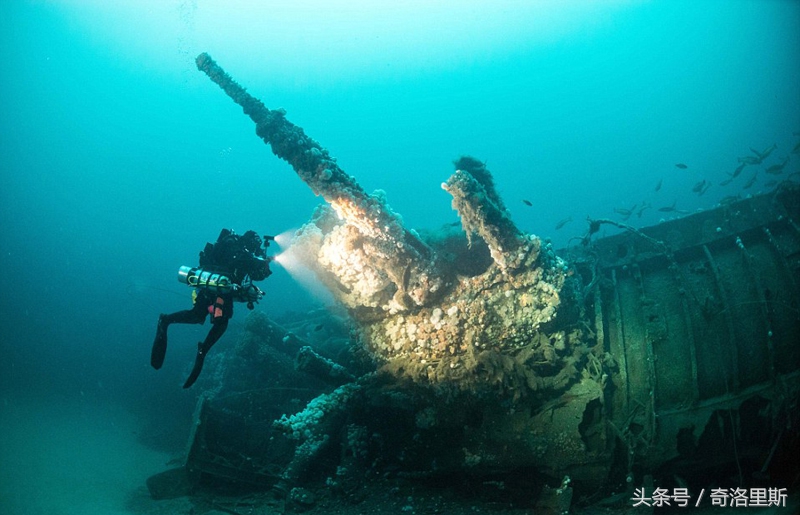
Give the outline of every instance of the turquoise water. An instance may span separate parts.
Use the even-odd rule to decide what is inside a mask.
[[[0,47],[3,108],[0,112],[0,209],[4,240],[0,257],[3,327],[0,333],[0,442],[0,486],[0,511],[7,513],[125,513],[125,500],[181,446],[165,435],[163,445],[142,445],[136,432],[168,416],[179,429],[191,413],[197,392],[179,389],[204,327],[182,327],[172,339],[165,368],[156,374],[147,363],[157,314],[187,308],[190,292],[174,280],[178,266],[196,264],[197,253],[225,227],[277,234],[302,226],[319,200],[255,135],[252,121],[194,66],[195,55],[205,51],[268,107],[286,109],[287,117],[323,145],[369,191],[381,188],[409,227],[432,228],[458,220],[440,184],[452,173],[452,161],[464,153],[485,160],[518,227],[563,245],[586,231],[586,217],[622,219],[619,210],[638,208],[626,222],[639,228],[674,215],[657,209],[674,204],[685,212],[713,206],[725,196],[755,194],[800,169],[800,155],[791,153],[800,137],[800,3],[787,1],[525,2],[361,2],[49,1],[7,1],[0,3]],[[271,314],[311,309],[320,302],[283,270],[275,269],[259,309]],[[97,441],[109,456],[122,454],[119,473],[103,483],[109,472],[75,456],[98,456]],[[748,167],[727,185],[720,185],[738,165],[738,158],[773,146],[778,146],[762,165]],[[245,310],[241,310],[219,347],[235,338]],[[765,173],[765,168],[790,158],[781,176]],[[691,190],[704,179],[712,184],[702,196]],[[140,444],[144,462],[125,453]],[[78,495],[73,485],[100,484]],[[74,475],[64,472],[77,461],[83,464]],[[33,495],[46,486],[48,496]]]

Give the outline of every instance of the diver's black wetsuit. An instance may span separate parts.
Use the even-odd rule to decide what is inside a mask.
[[[210,349],[226,331],[229,319],[233,316],[233,301],[247,301],[230,292],[221,293],[199,288],[193,294],[194,305],[191,309],[159,316],[156,334],[151,354],[151,365],[156,369],[160,369],[164,362],[167,346],[167,328],[171,323],[192,324],[203,324],[207,316],[211,316],[212,326],[204,341],[199,343],[194,367],[183,387],[188,388],[195,382],[201,371],[205,357]],[[270,275],[269,262],[260,237],[253,231],[249,231],[240,237],[228,229],[223,229],[216,243],[207,245],[200,255],[200,268],[224,275],[240,287],[247,278],[253,281],[263,280]],[[252,302],[247,305],[252,310]]]

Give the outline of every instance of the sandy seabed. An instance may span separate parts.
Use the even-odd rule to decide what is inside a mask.
[[[147,478],[168,468],[175,455],[154,450],[140,442],[141,420],[122,407],[109,401],[94,401],[86,397],[71,399],[5,397],[0,399],[0,515],[172,515],[193,513],[211,515],[233,512],[227,510],[219,511],[217,505],[225,505],[225,498],[196,499],[184,498],[162,501],[151,500],[146,485]],[[529,515],[533,511],[522,509],[500,509],[433,491],[423,492],[417,489],[389,488],[390,485],[365,485],[364,500],[356,505],[324,499],[306,513],[333,515],[363,515],[369,513],[399,513],[448,515]],[[791,506],[758,510],[734,510],[722,508],[686,509],[687,513],[707,515],[726,512],[770,514],[798,513],[796,499],[791,495]],[[570,512],[578,515],[647,515],[654,510],[628,507],[613,509],[575,508]],[[268,502],[262,499],[235,513],[266,515],[287,513],[283,502]]]
[[[6,398],[0,399],[0,506],[0,513],[10,515],[129,515],[138,498],[147,496],[145,481],[151,475],[164,470],[171,456],[145,447],[137,441],[139,420],[123,408],[106,401],[92,401],[86,397],[64,400],[49,398]]]

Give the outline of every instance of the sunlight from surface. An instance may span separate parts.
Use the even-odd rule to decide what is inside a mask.
[[[487,61],[508,53],[523,52],[538,44],[550,45],[577,32],[584,35],[609,22],[613,13],[633,2],[541,1],[501,1],[459,0],[390,2],[361,0],[299,0],[295,2],[221,1],[174,0],[168,3],[154,0],[110,2],[99,0],[67,0],[57,5],[89,37],[103,43],[111,51],[141,59],[149,67],[157,66],[165,71],[174,70],[177,58],[185,69],[198,53],[205,51],[240,65],[291,73],[294,80],[322,71],[331,79],[353,80],[362,75],[385,74],[391,76],[435,68],[451,68],[460,64]]]

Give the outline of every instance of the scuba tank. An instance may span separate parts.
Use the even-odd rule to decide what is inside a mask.
[[[247,303],[247,307],[252,310],[257,302],[263,298],[263,291],[253,284],[248,275],[241,286],[234,283],[226,276],[218,273],[209,272],[199,267],[180,266],[178,273],[178,281],[195,288],[204,289],[216,294],[221,294],[232,293],[236,294],[236,300]]]
[[[236,285],[226,276],[218,273],[209,272],[198,267],[180,266],[178,273],[178,281],[186,284],[192,287],[204,289],[214,293],[221,294],[229,293],[237,289]]]

